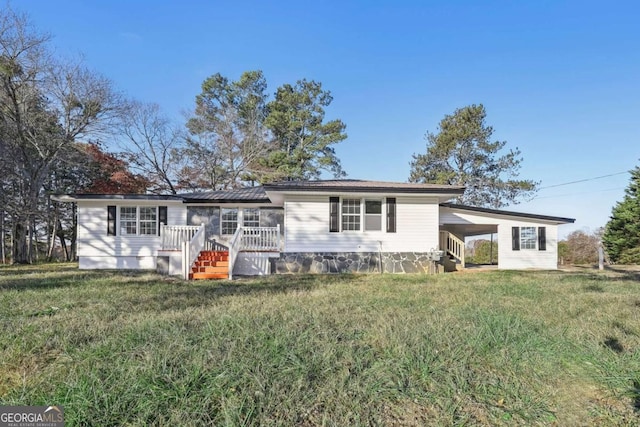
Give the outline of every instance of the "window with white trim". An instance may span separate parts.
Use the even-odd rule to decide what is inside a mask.
[[[243,208],[243,227],[260,227],[260,208]]]
[[[221,235],[227,235],[234,234],[238,226],[238,208],[221,208]]]
[[[158,208],[155,206],[143,206],[139,207],[133,206],[121,206],[120,209],[119,223],[120,227],[120,235],[126,236],[145,235],[156,235],[158,228]]]
[[[342,231],[360,231],[361,213],[361,204],[360,199],[342,199]]]
[[[365,231],[382,231],[382,200],[365,200],[365,220],[364,218]]]
[[[155,235],[157,231],[157,207],[139,207],[139,235]]]
[[[120,235],[137,235],[137,207],[120,207]]]
[[[535,250],[536,248],[537,236],[537,232],[536,227],[520,227],[520,250]]]
[[[384,231],[383,225],[386,224],[386,232],[391,233],[396,232],[395,224],[396,220],[395,198],[378,199],[354,198],[329,197],[329,232],[361,231],[368,232],[379,232]],[[384,215],[386,215],[386,221],[383,221]]]

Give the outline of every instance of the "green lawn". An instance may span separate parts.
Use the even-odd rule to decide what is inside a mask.
[[[0,268],[0,405],[63,404],[68,425],[386,425],[637,425],[640,421],[640,281],[635,272],[491,272],[432,276],[394,275],[275,276],[262,279],[214,282],[187,282],[144,273],[78,271],[74,264]]]

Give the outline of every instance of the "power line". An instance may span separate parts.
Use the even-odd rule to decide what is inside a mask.
[[[625,174],[630,172],[628,171],[623,171],[621,172],[615,173],[596,177],[579,180],[564,183],[547,186],[539,188],[539,190],[558,187],[563,186],[590,181],[604,178]]]
[[[559,195],[547,196],[537,197],[537,196],[530,200],[535,200],[551,198],[567,197],[579,195],[598,193],[614,191],[618,191],[619,190],[624,189],[624,187],[617,187],[619,188],[614,188],[584,192],[576,193],[572,193]]]

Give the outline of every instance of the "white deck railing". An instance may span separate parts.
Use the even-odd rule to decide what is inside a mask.
[[[177,250],[182,251],[182,271],[184,279],[188,279],[191,267],[202,250],[217,249],[219,244],[215,242],[207,242],[204,224],[198,226],[166,225],[161,225],[161,250]],[[280,224],[275,227],[238,227],[228,244],[229,258],[229,280],[233,277],[233,266],[239,252],[244,251],[279,251],[281,246]]]
[[[245,227],[239,226],[229,242],[229,279],[232,280],[233,276],[233,268],[239,252],[244,251],[279,251],[281,243],[280,238],[280,224],[275,227]]]
[[[182,242],[182,260],[183,278],[188,281],[191,267],[198,256],[205,246],[205,225],[201,224],[197,229],[196,233],[193,236],[190,241],[186,241]]]
[[[182,242],[190,242],[201,226],[171,225],[162,225],[160,234],[161,238],[161,250],[182,250]]]
[[[240,250],[251,251],[278,251],[280,248],[280,226],[279,224],[275,227],[242,227],[242,241]]]

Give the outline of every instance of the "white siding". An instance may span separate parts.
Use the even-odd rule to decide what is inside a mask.
[[[187,210],[185,205],[181,204],[179,205],[168,205],[167,214],[167,225],[187,225]],[[166,204],[159,203],[158,206],[163,206]]]
[[[557,226],[535,222],[505,221],[498,226],[498,244],[499,268],[504,269],[557,269]],[[546,227],[546,250],[542,251],[536,249],[532,250],[522,249],[518,251],[512,250],[512,227]]]
[[[160,246],[160,236],[107,236],[107,206],[112,205],[119,206],[167,206],[167,224],[178,225],[186,223],[186,209],[183,205],[171,204],[164,201],[117,201],[111,200],[102,202],[78,202],[78,255],[80,268],[117,268],[150,269],[155,268],[155,257]]]
[[[440,215],[440,224],[493,224],[497,225],[498,243],[498,268],[503,269],[557,269],[557,244],[558,240],[557,223],[541,220],[502,215],[497,215],[485,213],[466,212],[447,208],[441,208]],[[546,227],[546,250],[542,251],[537,249],[533,250],[522,249],[517,251],[512,250],[512,227]]]
[[[135,257],[123,256],[79,256],[79,269],[156,269],[156,257],[150,256]]]
[[[420,197],[388,195],[390,197],[396,197],[396,233],[386,233],[386,210],[385,195],[362,195],[348,194],[343,197],[348,198],[383,199],[382,231],[363,231],[329,232],[329,194],[325,195],[290,195],[285,201],[285,252],[368,252],[381,250],[385,252],[424,252],[438,247],[438,220],[439,208],[437,199],[433,197]]]

